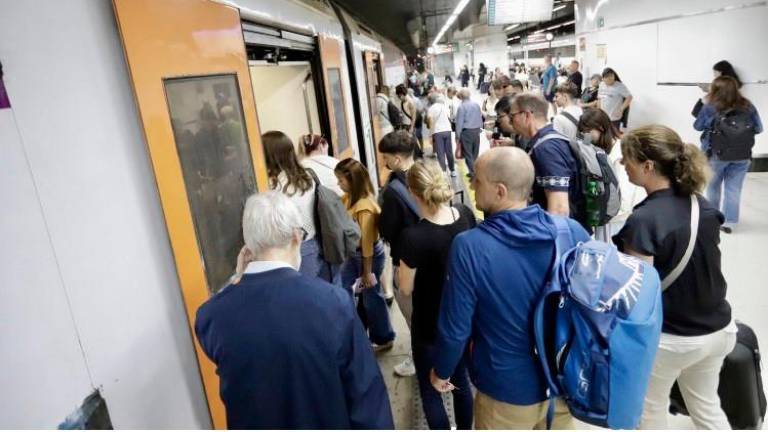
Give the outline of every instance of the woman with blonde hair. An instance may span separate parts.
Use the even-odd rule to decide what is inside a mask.
[[[709,171],[705,155],[692,144],[684,144],[678,134],[664,126],[652,125],[634,129],[625,134],[621,142],[624,164],[631,182],[645,189],[649,196],[636,207],[620,232],[613,238],[620,250],[653,264],[662,280],[663,300],[663,322],[662,333],[647,393],[640,428],[645,429],[666,429],[670,390],[676,380],[696,429],[731,429],[721,406],[718,394],[719,374],[725,357],[735,346],[737,329],[731,318],[731,308],[726,299],[726,282],[721,271],[720,230],[724,216],[700,194],[707,182]]]
[[[439,166],[434,163],[421,161],[414,164],[407,173],[407,185],[423,217],[418,223],[405,229],[401,235],[403,255],[400,262],[399,287],[403,295],[413,295],[412,329],[411,340],[414,363],[424,410],[430,429],[449,429],[450,425],[441,396],[431,385],[430,372],[435,364],[437,325],[448,254],[454,237],[462,232],[475,227],[476,221],[472,211],[462,204],[452,205],[453,191]],[[472,395],[465,363],[462,359],[450,381],[456,385],[453,392],[455,415],[458,429],[472,429]]]
[[[358,224],[361,234],[360,244],[356,253],[343,264],[341,270],[342,286],[352,291],[355,284],[359,293],[358,312],[365,328],[369,330],[371,342],[375,351],[392,348],[395,334],[392,328],[386,301],[382,293],[380,281],[386,258],[384,246],[379,236],[379,217],[381,210],[376,200],[368,171],[359,161],[348,157],[336,165],[334,172],[340,189],[344,191],[342,199],[351,218]]]

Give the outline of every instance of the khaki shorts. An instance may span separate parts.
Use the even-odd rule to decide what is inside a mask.
[[[474,407],[475,429],[482,430],[505,429],[528,430],[535,429],[539,430],[546,429],[546,418],[549,400],[531,405],[515,405],[498,401],[478,391],[474,401]],[[573,419],[565,403],[560,399],[556,399],[555,414],[552,425],[552,429],[574,429]]]

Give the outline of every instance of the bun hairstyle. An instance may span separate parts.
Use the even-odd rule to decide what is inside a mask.
[[[302,151],[304,155],[308,155],[315,151],[324,144],[327,148],[328,144],[327,140],[320,135],[312,134],[306,134],[301,136],[300,141]]]
[[[705,155],[693,144],[683,143],[679,135],[669,127],[658,125],[650,125],[633,129],[625,134],[621,142],[623,157],[632,161],[641,163],[649,160],[654,162],[656,172],[670,180],[675,191],[681,195],[690,195],[702,191],[706,185],[710,174],[709,167]]]
[[[444,174],[438,165],[434,163],[419,161],[414,164],[408,171],[407,176],[407,184],[412,194],[419,198],[431,208],[436,208],[443,204],[450,202],[454,194],[452,189]]]

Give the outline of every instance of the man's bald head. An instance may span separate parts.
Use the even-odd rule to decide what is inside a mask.
[[[499,183],[504,184],[507,190],[507,199],[514,201],[527,201],[530,195],[534,179],[534,168],[530,157],[521,149],[514,147],[496,147],[485,152],[478,160],[476,164],[477,173],[490,183]]]

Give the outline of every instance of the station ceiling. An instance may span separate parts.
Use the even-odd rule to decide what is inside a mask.
[[[460,0],[332,0],[368,27],[392,41],[408,55],[414,55],[419,50],[425,51],[457,5]],[[462,29],[469,25],[477,22],[481,8],[485,4],[485,0],[471,0],[457,21],[458,28]]]

